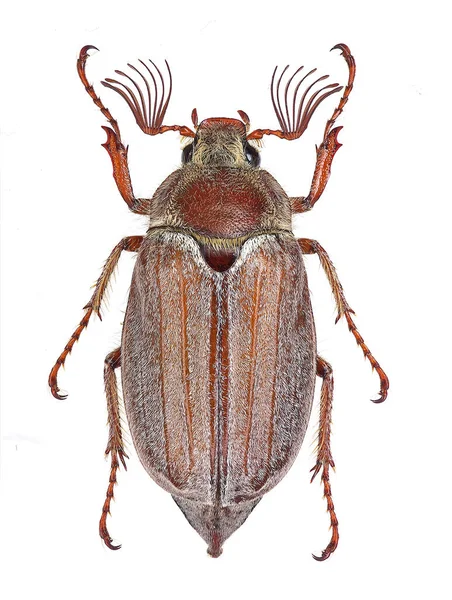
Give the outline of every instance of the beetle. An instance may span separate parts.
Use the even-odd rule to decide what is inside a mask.
[[[172,92],[172,75],[167,62],[168,79],[151,60],[130,67],[130,74],[116,70],[121,80],[108,78],[101,83],[124,98],[142,131],[150,136],[176,130],[185,138],[181,166],[160,185],[151,199],[134,197],[126,152],[118,124],[88,81],[85,69],[91,46],[82,47],[77,63],[78,74],[87,92],[109,122],[105,147],[112,161],[115,182],[130,211],[148,217],[147,235],[126,237],[111,251],[82,319],[50,373],[49,383],[53,396],[62,399],[57,380],[58,372],[94,313],[101,317],[101,302],[122,251],[137,253],[122,335],[121,347],[108,354],[103,368],[108,411],[109,436],[106,454],[111,456],[110,480],[99,526],[100,536],[108,547],[117,550],[106,526],[119,466],[127,467],[115,370],[121,367],[124,403],[133,443],[146,472],[171,495],[187,519],[207,543],[210,556],[219,557],[225,540],[240,527],[264,495],[284,477],[300,450],[310,416],[316,376],[322,379],[317,447],[311,482],[320,471],[331,524],[331,539],[317,560],[326,560],[339,544],[338,523],[332,497],[329,474],[334,464],[330,447],[333,377],[331,365],[317,354],[314,321],[302,255],[316,253],[331,286],[338,312],[336,321],[344,317],[353,336],[380,379],[380,395],[374,402],[386,400],[390,381],[359,333],[332,261],[316,240],[294,238],[291,215],[309,211],[321,196],[328,181],[341,127],[333,127],[352,91],[356,68],[353,56],[345,43],[333,47],[340,50],[348,68],[348,81],[344,89],[335,83],[319,86],[328,76],[311,79],[316,69],[305,73],[302,66],[289,76],[287,65],[279,75],[276,67],[271,80],[271,100],[281,129],[251,129],[247,113],[238,110],[239,118],[208,118],[199,123],[196,108],[191,112],[194,130],[186,126],[162,124]],[[316,163],[310,191],[306,197],[288,197],[276,180],[260,166],[259,140],[270,134],[289,141],[301,137],[316,109],[327,97],[342,91],[340,100],[325,128],[322,143],[316,148]]]

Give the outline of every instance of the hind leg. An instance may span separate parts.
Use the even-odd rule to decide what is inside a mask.
[[[115,370],[120,367],[121,357],[121,350],[118,348],[106,356],[104,366],[104,379],[108,411],[109,437],[105,454],[111,456],[111,466],[109,483],[99,525],[99,533],[104,542],[110,549],[115,550],[119,549],[121,545],[114,546],[106,525],[107,517],[110,513],[110,505],[114,495],[114,487],[117,482],[117,471],[121,463],[127,470],[125,458],[129,458],[125,452],[121,423],[121,419],[119,407],[119,400]]]
[[[319,356],[317,358],[317,375],[323,379],[321,391],[319,427],[318,432],[317,455],[316,463],[312,470],[313,474],[311,479],[311,483],[322,468],[321,479],[323,483],[324,491],[324,496],[327,502],[327,508],[329,513],[332,533],[330,541],[326,548],[322,552],[320,557],[313,555],[316,560],[322,561],[328,558],[336,549],[339,541],[338,522],[335,511],[329,478],[329,470],[331,466],[334,470],[334,462],[332,457],[330,445],[333,390],[334,386],[333,373],[331,365]]]

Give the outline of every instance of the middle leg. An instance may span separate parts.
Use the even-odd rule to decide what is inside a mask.
[[[64,366],[66,358],[70,354],[75,343],[79,339],[81,334],[88,324],[93,312],[97,314],[101,320],[101,315],[100,311],[103,298],[112,274],[120,258],[122,251],[137,252],[138,251],[145,236],[130,236],[123,239],[112,251],[105,264],[101,274],[96,283],[94,292],[90,300],[84,308],[85,314],[60,355],[57,360],[50,373],[48,383],[54,397],[61,400],[67,397],[61,394],[58,385],[58,373],[61,367]]]
[[[376,370],[380,379],[380,397],[372,401],[376,403],[383,402],[387,397],[389,386],[389,380],[386,374],[365,343],[363,338],[359,332],[351,316],[354,312],[346,300],[342,286],[340,282],[335,268],[330,258],[325,250],[317,241],[308,239],[299,239],[298,242],[301,248],[303,254],[317,254],[331,287],[335,300],[338,312],[336,322],[344,315],[349,329],[358,344],[362,350],[366,359],[370,362],[372,369]]]

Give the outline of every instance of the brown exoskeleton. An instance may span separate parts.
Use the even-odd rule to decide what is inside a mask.
[[[125,408],[134,446],[145,469],[156,482],[170,493],[190,523],[207,542],[209,555],[220,556],[223,542],[242,524],[261,498],[281,480],[297,456],[310,416],[316,375],[322,379],[317,455],[312,480],[320,471],[332,527],[332,538],[318,560],[325,560],[337,547],[339,537],[329,478],[330,467],[334,466],[330,448],[330,429],[333,389],[332,367],[317,354],[315,329],[302,254],[317,254],[332,288],[339,319],[344,316],[355,339],[380,378],[380,403],[388,396],[389,380],[358,332],[332,262],[318,241],[293,238],[292,215],[310,210],[324,192],[333,158],[340,145],[334,125],[349,98],[355,75],[355,62],[346,44],[337,44],[349,68],[348,82],[330,120],[326,124],[309,195],[290,199],[274,178],[259,167],[259,153],[253,142],[271,134],[289,140],[301,137],[319,103],[343,89],[334,83],[315,89],[324,76],[301,88],[314,70],[303,76],[302,67],[289,77],[272,73],[271,98],[281,129],[259,129],[249,133],[249,117],[239,110],[241,120],[214,117],[198,123],[196,109],[192,114],[193,128],[162,125],[173,85],[169,68],[169,88],[165,88],[165,79],[154,63],[141,61],[140,69],[129,65],[142,87],[128,74],[117,71],[124,81],[108,79],[102,83],[120,94],[129,105],[140,128],[150,136],[174,130],[190,140],[182,153],[182,166],[162,183],[151,199],[135,198],[131,184],[125,147],[122,142],[118,125],[86,79],[85,66],[91,45],[81,49],[77,70],[86,90],[108,120],[106,148],[112,161],[115,183],[131,211],[148,217],[149,227],[146,235],[125,237],[110,254],[82,320],[50,373],[49,382],[54,397],[60,398],[57,373],[94,312],[99,316],[103,295],[122,251],[138,252],[123,329],[121,346],[106,357],[104,373],[110,433],[106,453],[112,455],[110,480],[100,522],[100,535],[108,547],[115,549],[106,524],[119,465],[126,466],[115,369],[121,366]]]

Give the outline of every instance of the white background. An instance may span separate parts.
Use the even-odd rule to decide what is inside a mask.
[[[2,370],[1,538],[0,591],[5,599],[241,598],[391,599],[450,598],[451,521],[450,516],[451,331],[450,306],[450,37],[444,2],[389,1],[369,2],[340,1],[255,3],[152,2],[41,2],[9,3],[1,22]],[[214,561],[205,555],[206,546],[167,494],[147,477],[130,446],[129,470],[120,474],[109,530],[124,546],[118,553],[107,550],[98,536],[97,527],[110,469],[103,457],[107,434],[102,375],[103,357],[118,345],[133,262],[131,255],[123,256],[103,322],[94,319],[83,335],[60,378],[70,397],[60,403],[47,391],[47,374],[79,320],[105,258],[122,236],[145,233],[146,221],[129,213],[115,187],[100,125],[107,124],[80,85],[74,66],[79,49],[89,43],[102,49],[88,60],[87,75],[119,120],[124,140],[130,144],[130,167],[137,196],[148,196],[179,163],[179,138],[175,132],[153,138],[141,134],[124,102],[98,82],[139,57],[171,62],[175,89],[165,122],[190,125],[190,111],[196,105],[200,118],[235,115],[238,108],[250,114],[253,127],[277,127],[269,96],[269,83],[274,64],[317,66],[341,83],[346,81],[347,67],[338,52],[327,52],[338,42],[348,43],[358,63],[355,88],[339,124],[344,125],[328,189],[311,214],[294,218],[296,234],[320,240],[334,261],[363,336],[389,376],[392,388],[384,406],[368,402],[378,391],[378,381],[342,322],[334,327],[334,303],[316,256],[306,259],[318,329],[319,351],[334,367],[335,385],[333,453],[338,467],[332,483],[342,536],[336,554],[323,564],[310,558],[329,542],[328,521],[319,481],[309,486],[317,408],[299,458],[285,480],[261,502],[244,526],[226,542],[222,557]],[[314,147],[337,98],[324,102],[299,142],[266,139],[261,161],[291,195],[307,194],[315,161]]]

